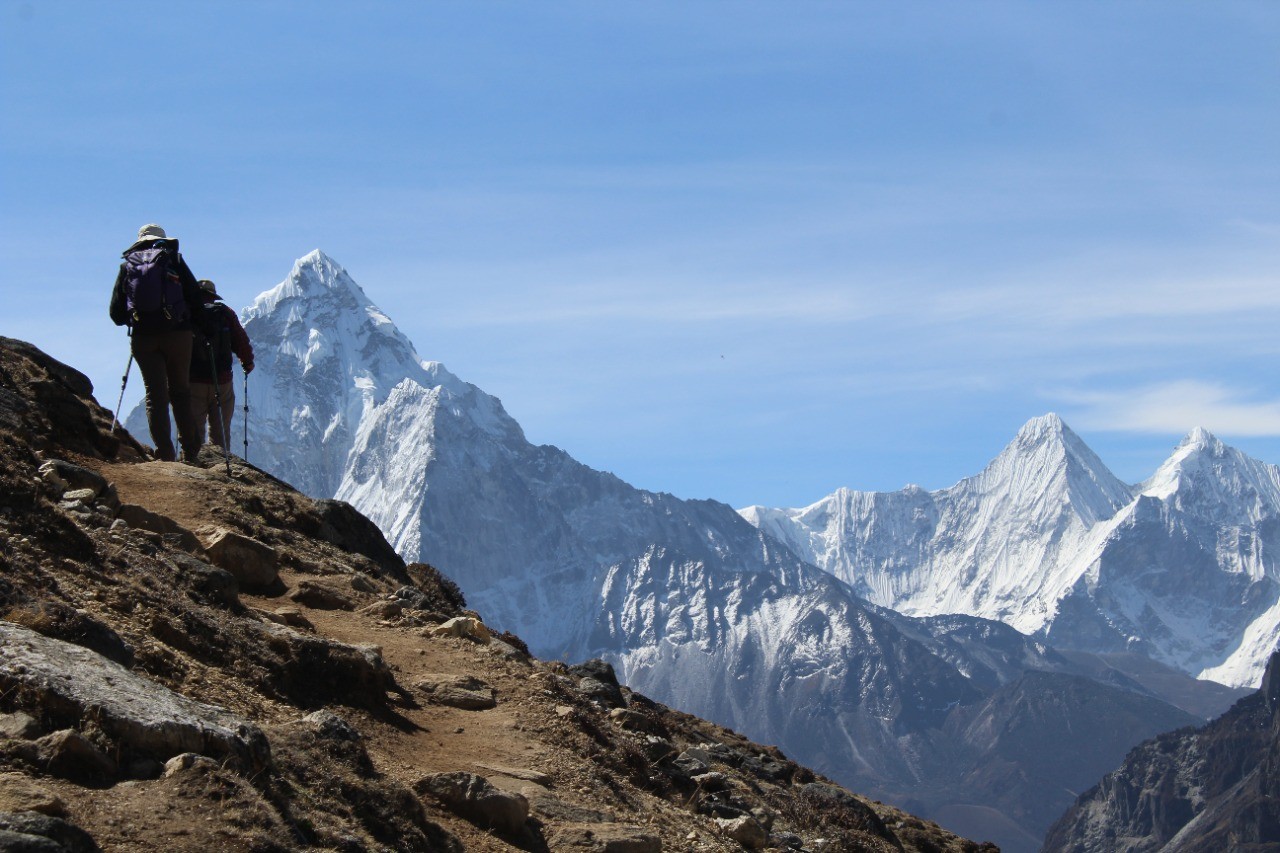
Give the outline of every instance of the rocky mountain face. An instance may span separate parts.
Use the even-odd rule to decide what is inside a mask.
[[[287,479],[313,469],[339,473],[308,481],[312,495],[347,500],[377,524],[400,555],[440,566],[490,621],[523,637],[535,653],[552,659],[606,658],[631,686],[666,703],[776,743],[821,772],[893,802],[913,802],[930,815],[949,810],[974,818],[979,837],[994,837],[1013,850],[1034,850],[1048,822],[1080,789],[1077,779],[1030,777],[998,808],[974,806],[999,799],[982,785],[1008,785],[1000,774],[978,772],[994,752],[964,743],[952,717],[979,706],[1032,668],[1065,675],[1103,673],[1099,690],[1115,692],[1117,702],[1155,702],[1160,694],[1097,658],[1068,659],[1038,641],[988,619],[920,620],[868,605],[850,585],[808,563],[783,541],[754,527],[726,505],[637,490],[611,475],[589,469],[555,447],[531,445],[498,400],[420,357],[338,265],[317,251],[299,261],[285,283],[262,295],[242,316],[259,353],[256,381],[271,383],[274,409],[251,425],[251,453],[267,470]],[[1024,483],[1018,500],[1040,513],[1040,528],[1076,530],[1032,489],[1026,468],[1047,471],[1055,465],[1051,447],[1038,436],[1027,438],[1032,462],[1015,453],[991,483]],[[1096,489],[1069,489],[1077,515],[1091,520],[1114,512],[1130,492],[1102,476],[1082,444],[1066,480],[1098,478]],[[1120,736],[1130,744],[1193,719],[1166,705],[1121,717]],[[1080,702],[1069,725],[1051,735],[1069,740],[1104,722]],[[1110,743],[1108,754],[1086,752],[1095,780],[1121,760],[1126,747]],[[1062,704],[1049,682],[1036,682],[1021,693],[1022,704]],[[1201,695],[1192,681],[1178,701]],[[1047,551],[1026,536],[1027,553]]]
[[[98,406],[84,376],[20,342],[0,338],[0,819],[0,849],[68,853],[103,851],[621,851],[970,851],[984,849],[910,815],[851,793],[769,747],[654,701],[622,683],[601,659],[574,666],[532,657],[520,637],[492,632],[453,583],[427,564],[403,562],[376,527],[344,501],[310,499],[237,457],[229,474],[210,447],[199,466],[154,461],[127,433],[110,433],[110,413]],[[759,576],[737,588],[742,597],[770,600]],[[812,612],[844,606],[842,595],[830,592]],[[814,588],[838,590],[838,582],[815,573]]]
[[[795,553],[845,581],[872,602],[912,615],[963,613],[1001,621],[1058,647],[1104,653],[1137,652],[1194,676],[1240,687],[1255,687],[1280,634],[1280,469],[1245,456],[1202,430],[1193,431],[1149,481],[1133,487],[1122,484],[1056,415],[1033,419],[982,473],[936,493],[911,487],[895,493],[865,493],[843,490],[803,509],[746,508],[741,513],[755,525],[786,543]]]
[[[1127,853],[1131,851],[1160,851],[1164,853],[1204,853],[1274,850],[1280,845],[1280,654],[1271,657],[1261,690],[1240,701],[1212,724],[1168,733],[1133,749],[1119,768],[1079,798],[1070,810],[1055,824],[1046,840],[1044,851]]]

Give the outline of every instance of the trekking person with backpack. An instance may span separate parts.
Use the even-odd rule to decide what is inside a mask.
[[[109,314],[115,324],[129,327],[131,353],[143,377],[148,426],[158,459],[174,462],[177,456],[172,442],[169,409],[173,410],[183,461],[195,463],[200,444],[191,413],[189,374],[193,336],[193,317],[201,304],[197,281],[179,252],[177,239],[169,238],[161,227],[152,223],[139,228],[138,239],[125,251],[110,301]]]
[[[191,398],[192,413],[200,441],[204,441],[206,421],[210,441],[228,452],[230,445],[230,425],[234,411],[235,397],[232,379],[233,356],[238,359],[246,376],[254,369],[254,358],[252,345],[239,320],[236,312],[219,299],[215,284],[209,280],[199,280],[202,308],[195,324],[195,335],[190,364]]]

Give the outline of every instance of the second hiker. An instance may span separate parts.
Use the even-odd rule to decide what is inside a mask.
[[[235,397],[232,379],[232,355],[238,358],[246,376],[254,369],[254,358],[252,346],[234,310],[220,301],[214,283],[209,280],[199,280],[198,285],[203,308],[196,323],[195,338],[190,361],[191,411],[199,441],[203,443],[207,421],[210,442],[229,451],[230,426],[234,410]]]

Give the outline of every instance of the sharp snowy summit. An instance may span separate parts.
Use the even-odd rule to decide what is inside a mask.
[[[361,424],[403,383],[432,388],[447,381],[440,367],[420,360],[411,343],[369,299],[342,267],[318,250],[298,260],[287,279],[258,297],[241,318],[258,354],[255,383],[268,382],[253,398],[252,447],[268,468],[308,494],[330,496],[337,492],[345,478],[348,458]]]

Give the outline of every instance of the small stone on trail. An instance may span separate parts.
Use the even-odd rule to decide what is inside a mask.
[[[0,812],[16,812],[31,811],[53,816],[62,816],[67,813],[66,806],[61,799],[26,776],[19,773],[0,773]]]

